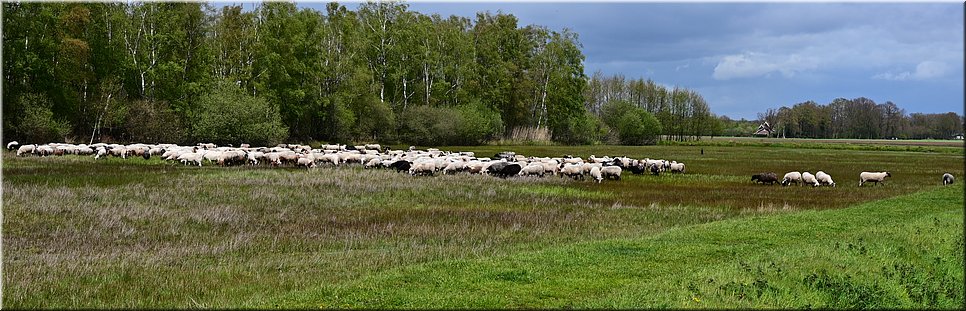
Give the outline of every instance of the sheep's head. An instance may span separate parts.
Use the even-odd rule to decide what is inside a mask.
[[[753,176],[752,174],[751,180],[754,181],[759,180],[761,179],[761,175],[759,174],[754,174]]]
[[[886,173],[886,177],[891,177],[891,173],[887,172]]]

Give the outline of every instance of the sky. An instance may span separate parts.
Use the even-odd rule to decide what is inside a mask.
[[[867,97],[878,103],[890,101],[909,112],[938,113],[949,112],[964,113],[964,5],[960,2],[906,3],[866,3],[820,2],[806,3],[634,2],[622,1],[600,2],[470,2],[408,1],[409,10],[425,14],[456,15],[472,18],[481,11],[511,13],[519,19],[519,27],[534,24],[546,26],[553,30],[568,28],[578,33],[585,57],[585,73],[590,76],[599,71],[606,76],[620,74],[629,79],[646,78],[669,87],[679,86],[697,91],[705,98],[714,113],[737,119],[757,119],[757,113],[810,100],[824,105],[836,98]],[[300,2],[299,6],[324,11],[325,2]],[[350,9],[356,10],[359,2],[341,1]]]

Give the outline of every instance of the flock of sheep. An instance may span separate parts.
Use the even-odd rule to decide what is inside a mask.
[[[15,141],[6,145],[9,150],[17,149],[17,156],[36,155],[40,156],[61,155],[88,155],[98,159],[110,156],[119,158],[140,157],[147,159],[155,157],[184,164],[201,166],[207,162],[222,166],[251,165],[291,166],[309,168],[324,165],[336,166],[354,164],[369,168],[387,168],[417,176],[464,173],[475,174],[485,174],[505,178],[513,176],[556,176],[584,180],[588,177],[599,183],[605,179],[620,180],[622,172],[629,171],[633,174],[685,173],[685,163],[660,159],[633,159],[626,157],[597,157],[592,155],[586,160],[579,157],[528,157],[510,152],[503,152],[490,157],[476,157],[473,152],[450,152],[437,149],[417,150],[411,146],[408,150],[390,150],[377,144],[369,144],[356,146],[336,145],[323,145],[316,149],[307,145],[283,144],[273,147],[252,147],[244,144],[238,147],[202,143],[195,146],[183,146],[172,144],[134,144],[128,145],[97,143],[89,145],[81,144],[53,143],[42,145],[33,144],[20,146]]]
[[[411,146],[408,150],[390,150],[377,144],[369,144],[356,146],[338,145],[323,145],[316,149],[307,145],[283,144],[273,147],[252,147],[245,144],[238,147],[202,143],[195,146],[181,146],[173,144],[135,144],[127,145],[99,143],[90,145],[59,143],[20,145],[15,141],[6,144],[8,150],[16,149],[17,156],[35,155],[42,156],[74,154],[94,156],[95,160],[108,156],[124,158],[158,156],[165,160],[181,162],[186,165],[202,165],[205,161],[222,166],[245,165],[269,165],[276,166],[289,165],[308,168],[324,165],[334,166],[356,164],[369,168],[387,168],[417,176],[460,173],[487,174],[504,178],[515,176],[563,176],[583,180],[588,176],[598,183],[605,179],[619,180],[622,172],[629,171],[633,174],[685,173],[685,163],[658,159],[633,159],[626,157],[596,157],[592,155],[586,160],[579,157],[528,157],[510,152],[499,153],[490,158],[475,156],[473,152],[450,152],[437,149],[417,150]],[[788,185],[792,184],[836,187],[830,175],[822,171],[815,173],[794,171],[785,174],[780,181],[773,171],[753,175],[751,179],[755,183]],[[860,172],[859,177],[859,186],[869,183],[881,184],[892,174],[888,172]],[[955,178],[946,172],[942,177],[943,185],[953,184]]]

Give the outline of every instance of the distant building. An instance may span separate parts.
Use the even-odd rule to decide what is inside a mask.
[[[753,135],[758,136],[758,135],[771,136],[771,135],[773,131],[772,127],[767,121],[763,123],[762,123],[758,128],[753,134]]]

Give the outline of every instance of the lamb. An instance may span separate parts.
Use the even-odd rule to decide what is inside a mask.
[[[590,170],[589,174],[597,183],[601,183],[603,179],[600,167],[596,166],[592,166]]]
[[[863,186],[867,182],[872,182],[877,184],[884,182],[885,177],[891,177],[891,174],[888,172],[860,172],[860,181],[859,186]]]
[[[803,180],[805,184],[810,184],[814,187],[818,187],[820,184],[815,175],[814,175],[809,172],[806,172],[802,173],[802,180]]]
[[[619,166],[605,166],[600,169],[600,172],[603,178],[618,180],[620,180],[620,177],[622,170]]]
[[[795,172],[790,172],[785,174],[783,179],[781,183],[782,186],[787,186],[791,183],[795,183],[801,185],[802,179],[802,175],[800,172],[794,171]]]
[[[760,182],[763,184],[767,183],[771,185],[775,184],[775,183],[779,182],[776,174],[772,172],[762,172],[764,173],[756,174],[752,175],[752,176],[751,180],[756,182],[756,183]]]
[[[953,184],[955,179],[953,175],[949,173],[944,173],[942,176],[942,182],[944,186],[946,185]]]
[[[828,185],[834,187],[835,187],[835,184],[830,175],[822,171],[820,171],[815,174],[815,176],[820,184]]]

